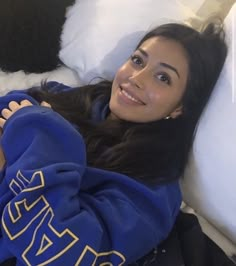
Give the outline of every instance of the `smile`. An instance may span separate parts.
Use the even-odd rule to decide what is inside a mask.
[[[140,101],[140,100],[135,98],[128,93],[127,91],[120,87],[120,92],[122,95],[124,97],[128,100],[133,102],[139,104],[143,105],[144,103]]]

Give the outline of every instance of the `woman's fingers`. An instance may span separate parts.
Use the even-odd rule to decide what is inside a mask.
[[[42,101],[40,105],[44,107],[47,107],[51,108],[51,105],[48,103],[44,101]]]
[[[17,102],[13,101],[11,101],[8,106],[11,111],[18,110],[19,108],[19,104]]]
[[[32,106],[33,104],[28,100],[22,100],[20,103],[20,108],[22,108],[28,106]]]
[[[26,106],[30,106],[34,105],[29,101],[27,100],[23,100],[19,103],[15,101],[11,101],[8,105],[8,108],[4,108],[1,112],[2,119],[1,117],[0,120],[0,127],[2,128],[4,125],[7,119],[9,119],[14,113],[20,109],[26,107]]]
[[[0,118],[0,128],[3,128],[4,124],[5,124],[6,120],[2,118]]]
[[[4,108],[1,113],[2,117],[6,119],[9,119],[11,117],[12,113],[12,111],[6,108]]]

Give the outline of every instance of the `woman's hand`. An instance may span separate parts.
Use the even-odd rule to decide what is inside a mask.
[[[1,119],[0,117],[0,128],[3,128],[4,125],[7,120],[16,112],[20,109],[28,106],[32,106],[33,104],[28,100],[23,100],[19,103],[15,101],[12,101],[9,103],[8,108],[4,108],[1,113],[2,117]],[[44,101],[39,104],[44,107],[52,108],[50,107],[52,106],[48,103]]]
[[[19,103],[15,101],[11,101],[8,106],[8,108],[4,108],[1,113],[2,117],[1,119],[0,117],[0,126],[2,129],[4,125],[7,120],[16,112],[20,109],[24,108],[25,107],[34,105],[29,101],[27,100],[23,100]]]

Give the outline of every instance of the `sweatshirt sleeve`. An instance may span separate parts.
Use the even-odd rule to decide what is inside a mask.
[[[178,184],[173,184],[150,189],[126,176],[111,172],[88,167],[86,165],[85,145],[81,136],[72,126],[59,115],[48,108],[37,106],[30,106],[17,111],[5,124],[2,144],[7,162],[0,192],[2,211],[1,229],[3,242],[12,255],[16,257],[19,265],[126,265],[142,256],[167,236],[174,222],[181,199]]]
[[[42,204],[48,204],[52,200],[51,205],[55,205],[59,197],[63,198],[63,203],[59,200],[64,209],[63,213],[58,214],[62,220],[68,215],[75,206],[71,208],[70,204],[79,190],[81,178],[84,172],[86,159],[84,142],[79,132],[58,114],[49,108],[41,107],[30,97],[26,95],[17,93],[0,98],[0,103],[1,109],[7,107],[10,101],[15,100],[19,102],[24,99],[28,99],[36,105],[19,109],[5,124],[1,141],[1,145],[5,154],[6,162],[5,168],[2,170],[0,180],[0,214],[2,217],[0,237],[0,246],[1,250],[10,250],[11,243],[15,243],[10,236],[10,231],[6,234],[11,240],[9,245],[6,244],[6,239],[1,238],[7,228],[3,225],[9,226],[9,230],[15,230],[18,225],[24,227],[25,220],[31,220],[33,215],[40,210]],[[4,207],[7,211],[7,207],[14,206],[12,214],[10,210],[11,224],[4,222]],[[21,215],[22,209],[28,210],[27,215],[24,215],[24,219],[14,220],[13,216]],[[0,261],[6,260],[9,256],[8,252],[0,252]],[[21,252],[21,244],[14,249],[17,254],[12,253],[14,257]],[[43,190],[50,195],[46,202],[43,195]],[[66,199],[64,195],[68,195],[68,203]],[[73,199],[69,203],[70,196]],[[35,206],[32,209],[28,206]]]

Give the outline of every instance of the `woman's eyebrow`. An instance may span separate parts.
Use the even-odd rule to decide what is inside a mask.
[[[141,52],[145,57],[148,57],[148,53],[141,48],[139,47],[137,50]]]
[[[160,62],[160,65],[169,69],[175,72],[178,77],[179,79],[180,77],[180,76],[176,68],[166,63],[162,62]],[[148,53],[141,48],[139,47],[137,50],[141,52],[143,56],[147,57],[148,59]]]
[[[176,68],[166,63],[162,62],[160,62],[160,65],[169,69],[173,71],[177,74],[178,78],[180,78],[180,76]]]

